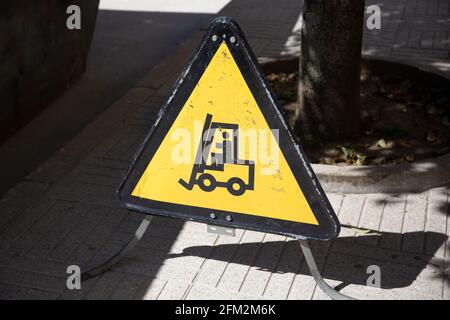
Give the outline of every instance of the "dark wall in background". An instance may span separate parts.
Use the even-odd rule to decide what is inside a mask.
[[[79,78],[85,69],[88,52],[94,29],[99,0],[38,0],[0,0],[0,142],[24,124],[50,102],[58,96]],[[66,21],[69,16],[66,12],[68,6],[73,4],[80,6],[81,10],[81,30],[69,30],[66,26]]]

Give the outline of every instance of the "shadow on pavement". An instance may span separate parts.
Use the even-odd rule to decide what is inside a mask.
[[[18,132],[0,145],[0,173],[2,180],[0,187],[0,197],[55,153],[80,132],[100,114],[131,89],[149,70],[160,62],[178,46],[187,37],[211,21],[216,15],[210,14],[118,11],[99,10],[95,29],[85,71],[78,81],[53,102]]]
[[[446,235],[432,232],[413,232],[404,234],[388,233],[383,233],[376,235],[367,235],[356,237],[343,237],[333,242],[327,256],[325,265],[322,269],[323,278],[340,281],[344,284],[350,284],[365,285],[368,278],[367,268],[371,265],[376,265],[380,267],[382,275],[381,288],[387,289],[408,287],[415,281],[424,269],[431,268],[435,276],[444,280],[449,275],[444,273],[443,260],[431,257],[447,239]],[[310,275],[309,271],[305,266],[303,256],[297,241],[291,240],[286,242],[282,241],[217,245],[214,249],[217,253],[213,255],[214,259],[225,261],[236,264],[242,264],[262,270],[278,273],[289,273]],[[352,241],[360,243],[367,241],[394,245],[401,242],[403,237],[414,239],[426,238],[428,245],[426,249],[427,255],[422,254],[358,244]],[[261,250],[284,253],[266,259],[255,259],[253,264],[248,264],[248,257],[239,252],[260,252]],[[319,266],[323,264],[328,242],[316,242],[311,245]],[[188,247],[181,254],[169,254],[168,259],[182,256],[197,255],[201,252],[209,252],[209,246]],[[232,251],[236,253],[230,262],[227,256],[220,256],[219,251],[228,252]],[[302,264],[291,263],[297,260],[301,260]],[[274,259],[279,260],[274,265]]]

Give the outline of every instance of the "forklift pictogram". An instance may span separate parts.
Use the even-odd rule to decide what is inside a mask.
[[[238,158],[238,125],[229,123],[212,122],[212,115],[207,113],[202,132],[202,137],[197,151],[194,165],[188,183],[180,177],[179,182],[185,189],[192,190],[196,183],[204,192],[211,192],[218,187],[225,187],[231,195],[240,196],[244,194],[246,190],[254,190],[254,175],[255,165],[254,161],[248,160],[243,160]],[[232,176],[228,178],[223,178],[224,174],[220,174],[222,181],[218,181],[217,176],[221,173],[226,173],[228,168],[232,166],[240,166],[240,168],[247,168],[247,176],[245,180],[241,177],[237,176]],[[213,143],[217,138],[216,130],[221,134],[221,142],[215,142],[215,152],[212,152]]]

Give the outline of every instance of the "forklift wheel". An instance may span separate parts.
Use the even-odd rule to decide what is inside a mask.
[[[235,196],[238,196],[242,195],[245,191],[245,184],[243,180],[239,178],[231,178],[227,183],[227,189],[229,193]],[[235,189],[234,186],[238,185],[238,189]]]
[[[215,178],[212,175],[205,173],[198,177],[198,184],[201,189],[206,192],[210,192],[214,190],[216,187],[216,182]]]

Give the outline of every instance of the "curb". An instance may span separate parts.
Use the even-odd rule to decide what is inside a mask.
[[[363,194],[364,193],[392,193],[415,192],[422,192],[435,187],[439,187],[450,183],[450,154],[413,163],[382,166],[343,166],[316,164],[311,165],[322,186],[326,192],[347,193]]]

